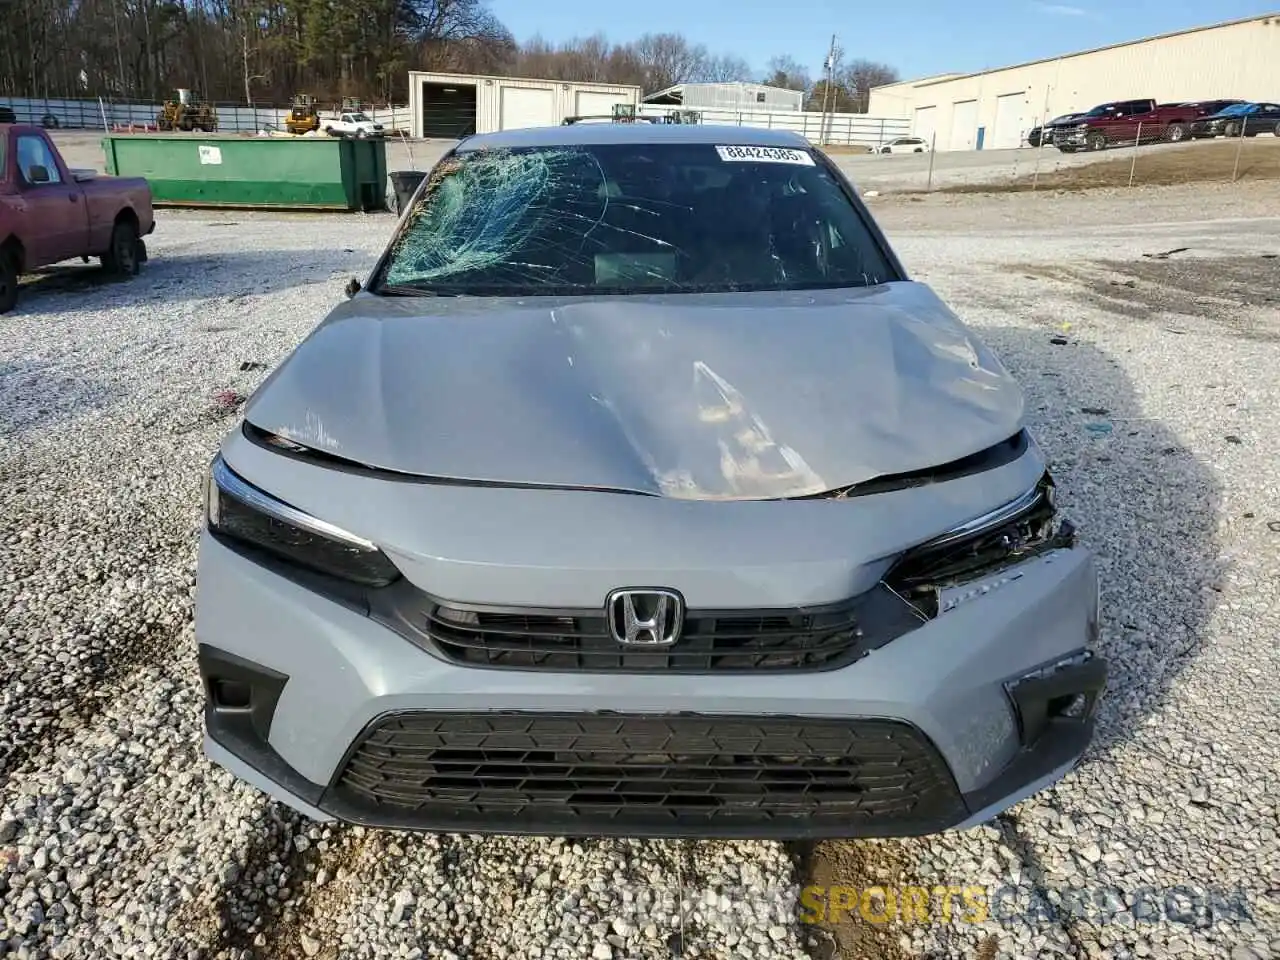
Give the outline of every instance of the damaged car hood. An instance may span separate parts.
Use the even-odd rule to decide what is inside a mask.
[[[619,490],[691,500],[784,498],[822,493],[875,478],[943,465],[1005,440],[1022,427],[1022,393],[999,362],[922,283],[900,282],[872,288],[796,292],[510,299],[356,297],[338,307],[266,380],[246,406],[246,421],[262,430],[357,464],[423,477],[502,484]]]

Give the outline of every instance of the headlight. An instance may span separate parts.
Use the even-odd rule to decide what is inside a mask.
[[[927,616],[937,615],[937,590],[984,576],[1048,550],[1071,546],[1074,541],[1074,527],[1066,520],[1056,527],[1053,482],[1047,471],[1037,485],[1018,498],[996,509],[956,527],[906,552],[882,579]]]
[[[375,544],[310,515],[277,499],[249,484],[233,472],[219,454],[214,460],[206,484],[206,522],[211,533],[266,552],[279,559],[339,578],[373,587],[384,586],[399,578],[400,573]]]

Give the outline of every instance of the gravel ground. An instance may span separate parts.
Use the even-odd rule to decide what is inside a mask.
[[[1097,743],[1085,765],[1057,787],[976,831],[911,841],[824,845],[812,851],[770,843],[695,843],[416,836],[314,826],[203,761],[191,617],[200,478],[242,399],[340,297],[345,279],[368,269],[391,227],[391,217],[163,213],[141,278],[104,284],[90,267],[53,271],[27,284],[17,311],[0,322],[0,768],[0,954],[19,957],[510,958],[752,957],[859,956],[1169,956],[1280,958],[1280,846],[1277,842],[1280,624],[1280,496],[1274,469],[1280,438],[1276,303],[1280,226],[1274,198],[1242,189],[1220,197],[1209,222],[1177,191],[1040,199],[1059,216],[1039,231],[1027,207],[976,196],[878,202],[876,209],[911,271],[936,286],[1001,354],[1027,388],[1033,428],[1053,461],[1065,509],[1099,555],[1107,607],[1102,642],[1114,668]],[[1001,888],[986,921],[904,925],[837,924],[821,931],[799,925],[783,894],[803,880],[854,886],[877,882]],[[1204,911],[1211,892],[1234,910]],[[1083,891],[1091,909],[1064,910]]]

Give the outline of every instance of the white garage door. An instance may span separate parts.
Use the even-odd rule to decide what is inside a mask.
[[[1023,135],[1023,127],[1021,115],[1025,94],[1018,93],[999,96],[996,102],[995,130],[993,136],[989,138],[991,148],[998,149],[1016,148],[1020,146]]]
[[[510,86],[504,86],[501,92],[500,128],[504,130],[518,128],[554,125],[558,122],[554,110],[554,90],[532,89]]]
[[[912,135],[928,142],[932,141],[935,132],[936,114],[936,106],[916,108]]]
[[[951,128],[948,149],[955,151],[971,150],[975,148],[977,120],[977,100],[971,100],[954,103]]]
[[[574,114],[581,116],[612,116],[614,104],[631,101],[621,94],[586,91],[577,91]]]

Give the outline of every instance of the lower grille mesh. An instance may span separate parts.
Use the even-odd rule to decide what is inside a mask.
[[[884,828],[952,819],[961,805],[954,783],[934,748],[910,725],[884,720],[829,721],[804,718],[751,719],[696,715],[679,716],[437,713],[407,713],[386,718],[367,730],[348,757],[335,786],[347,802],[366,810],[435,826],[490,817],[526,824],[582,823],[667,830],[682,826],[700,830],[839,819],[850,824],[850,836],[860,832],[858,822],[873,822]]]

